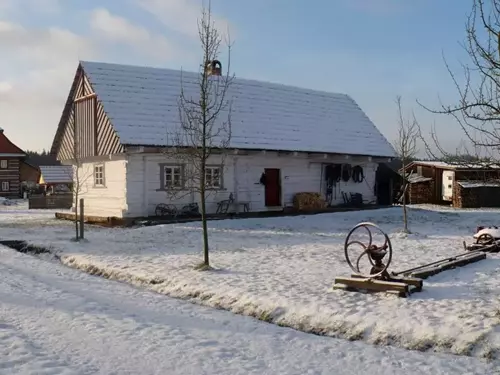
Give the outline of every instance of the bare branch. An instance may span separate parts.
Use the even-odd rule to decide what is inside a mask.
[[[441,103],[441,109],[431,109],[419,102],[422,107],[434,114],[445,114],[450,116],[458,123],[464,134],[466,139],[472,146],[472,150],[460,150],[460,155],[477,156],[480,160],[490,156],[499,157],[500,137],[500,0],[473,0],[473,6],[466,23],[466,38],[463,46],[470,59],[469,64],[462,64],[464,82],[460,83],[457,77],[446,60],[445,65],[459,96],[458,104],[452,105],[445,105]],[[431,137],[440,153],[444,150],[437,144],[435,130]],[[445,157],[459,160],[459,152],[454,156],[444,153]],[[466,145],[460,145],[462,149]]]
[[[182,181],[169,181],[177,186],[171,188],[167,187],[167,196],[174,199],[178,199],[193,193],[199,194],[201,205],[201,211],[204,233],[205,266],[208,266],[208,243],[206,227],[206,197],[211,193],[221,188],[225,161],[232,136],[231,123],[232,101],[228,99],[230,87],[235,76],[231,74],[231,51],[232,47],[228,31],[227,48],[227,63],[223,74],[219,56],[222,39],[212,20],[210,2],[208,8],[203,10],[201,18],[198,23],[198,32],[202,50],[202,61],[198,78],[192,79],[189,74],[186,81],[181,71],[181,90],[178,101],[179,119],[179,127],[167,134],[167,145],[165,152],[167,159],[173,161],[182,166]],[[215,159],[219,168],[209,168],[208,162],[213,163]]]

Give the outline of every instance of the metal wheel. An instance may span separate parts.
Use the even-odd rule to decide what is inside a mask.
[[[375,278],[385,273],[391,263],[392,257],[392,245],[389,238],[385,232],[384,232],[375,224],[367,222],[362,222],[351,229],[346,238],[344,246],[344,252],[346,261],[353,272],[358,275],[365,278]],[[363,274],[360,268],[360,262],[364,255],[367,255],[369,261],[372,266],[374,266],[377,260],[380,260],[387,255],[387,261],[379,272],[372,274]],[[357,258],[354,265],[349,255],[349,248],[353,245],[359,245],[364,249],[363,253]],[[351,238],[355,233],[362,228],[368,232],[368,245],[358,240],[351,240]],[[384,236],[384,242],[382,246],[373,245],[373,239],[372,230],[375,230]]]
[[[494,241],[494,240],[493,236],[488,233],[483,233],[478,237],[476,242],[477,244],[486,245],[492,244]]]

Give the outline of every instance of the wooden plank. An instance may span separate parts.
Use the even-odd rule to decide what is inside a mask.
[[[87,95],[74,99],[74,103],[76,103],[84,101],[92,98],[96,98],[96,94],[90,94],[88,95]]]
[[[457,259],[453,260],[427,268],[423,268],[411,273],[410,276],[417,278],[425,279],[429,277],[444,271],[455,268],[464,266],[468,264],[477,262],[486,258],[486,253],[480,252],[482,253],[472,253],[468,256],[464,256]]]
[[[419,278],[404,277],[402,278],[393,278],[391,279],[395,282],[403,283],[420,289],[421,290],[423,286],[423,280]],[[354,278],[362,279],[363,277],[359,275],[355,274],[352,274],[351,277]]]
[[[338,284],[342,284],[349,288],[362,289],[373,291],[384,292],[391,291],[406,295],[410,292],[407,284],[395,282],[390,282],[372,279],[359,278],[337,277],[334,282],[334,288],[338,288]]]

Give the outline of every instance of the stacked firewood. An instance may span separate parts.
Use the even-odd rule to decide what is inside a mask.
[[[412,183],[409,187],[409,204],[415,204],[432,203],[432,201],[434,186],[433,181],[425,181],[427,182]]]
[[[295,194],[293,201],[293,205],[296,210],[302,211],[317,210],[326,208],[327,206],[325,199],[318,193],[304,192]]]

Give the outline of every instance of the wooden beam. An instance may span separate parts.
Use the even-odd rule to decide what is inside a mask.
[[[76,103],[87,100],[92,98],[96,98],[98,96],[95,94],[90,94],[76,99],[75,98],[74,103]]]
[[[406,284],[414,287],[417,289],[414,291],[421,291],[423,287],[423,280],[419,278],[401,277],[399,278],[391,278],[392,282],[396,282]],[[359,275],[355,274],[350,275],[352,278],[363,279],[363,277]]]
[[[337,277],[335,280],[334,288],[366,290],[370,291],[381,292],[393,292],[397,293],[400,297],[406,297],[409,293],[409,289],[408,285],[403,283],[383,281],[374,279],[356,278],[341,277]]]
[[[450,260],[446,260],[441,263],[424,268],[421,268],[413,272],[409,273],[410,277],[425,279],[429,277],[444,271],[455,268],[464,266],[468,264],[477,262],[486,258],[486,253],[479,252],[481,253],[471,253],[467,256],[459,257],[456,259]]]

